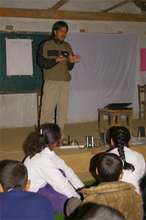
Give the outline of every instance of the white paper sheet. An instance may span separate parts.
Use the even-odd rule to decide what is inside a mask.
[[[6,39],[6,72],[8,76],[20,75],[33,75],[33,71],[32,54],[32,40],[30,39]]]

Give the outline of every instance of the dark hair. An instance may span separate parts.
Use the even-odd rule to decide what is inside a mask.
[[[49,123],[45,123],[47,124],[43,124],[33,132],[29,134],[29,135],[26,139],[23,145],[23,149],[25,154],[25,156],[29,156],[32,157],[36,154],[40,152],[45,148],[50,146],[56,143],[59,145],[59,144],[61,137],[61,132],[60,128],[57,124]]]
[[[99,159],[98,158],[97,168],[99,177],[101,182],[105,182],[118,181],[121,173],[122,173],[123,168],[123,164],[120,158],[120,157],[115,154],[111,153],[106,153],[102,155],[101,155]]]
[[[125,220],[125,217],[117,210],[111,207],[104,205],[88,202],[77,208],[70,216],[65,218],[65,220]]]
[[[110,147],[111,146],[113,149],[113,147],[118,149],[119,155],[122,160],[124,164],[124,169],[133,171],[135,170],[134,166],[130,163],[127,162],[125,157],[124,146],[128,147],[128,143],[130,140],[131,136],[129,131],[126,127],[120,126],[112,126],[112,128],[111,126],[107,132],[106,136],[106,140]],[[113,142],[114,146],[112,146],[111,145],[111,139]]]
[[[89,171],[95,180],[96,182],[92,184],[92,186],[97,185],[101,182],[100,181],[99,176],[98,176],[96,171],[99,161],[100,157],[106,152],[102,152],[100,153],[99,153],[93,156],[90,161],[89,167]]]
[[[54,23],[52,27],[52,32],[51,36],[54,38],[55,36],[54,31],[60,30],[60,29],[65,27],[68,32],[69,29],[68,24],[66,22],[62,21],[58,21]]]
[[[27,169],[26,168],[22,162],[14,160],[4,160],[0,161],[0,182],[5,192],[12,188],[19,188],[23,189],[27,181],[28,177]]]
[[[140,189],[143,202],[143,211],[144,211],[143,215],[143,219],[146,219],[146,174],[144,174],[144,176],[140,179],[139,184]]]

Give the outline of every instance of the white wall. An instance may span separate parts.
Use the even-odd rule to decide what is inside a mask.
[[[140,47],[146,47],[146,23],[142,22],[124,22],[92,21],[66,21],[69,25],[71,33],[72,32],[78,32],[82,29],[83,29],[87,32],[110,33],[118,33],[120,34],[122,32],[127,33],[131,33],[135,34],[139,36],[139,43]],[[36,112],[33,116],[34,110],[34,105],[35,107],[35,112],[36,110],[36,100],[30,96],[24,94],[25,99],[20,99],[19,100],[18,95],[13,96],[12,102],[16,109],[14,110],[18,113],[19,112],[20,114],[12,114],[7,117],[5,111],[3,111],[4,117],[0,114],[2,122],[2,124],[0,120],[0,127],[14,127],[29,126],[34,125],[34,121],[36,121]],[[13,25],[15,31],[28,31],[47,32],[51,31],[52,24],[53,24],[55,20],[40,19],[8,18],[0,18],[0,30],[5,31],[5,26],[8,25]],[[28,111],[27,114],[25,108],[20,108],[20,106],[25,106],[26,102],[31,103],[29,110],[29,113],[31,117],[31,120],[28,120]],[[146,74],[142,73],[138,73],[139,77],[139,82],[143,84],[144,83],[146,83]],[[5,98],[5,104],[9,110],[10,101],[8,96],[6,97]],[[3,100],[2,102],[2,97],[0,94],[0,99],[1,101],[0,106],[4,105]]]
[[[2,94],[4,95],[0,95],[0,127],[4,128],[5,127],[25,127],[35,125],[37,124],[37,95],[35,94]]]
[[[146,33],[146,29],[145,28],[146,22],[120,22],[112,21],[114,22],[108,21],[73,21],[67,20],[65,21],[69,24],[70,30],[71,31],[80,31],[80,29],[85,29],[85,31],[89,32],[93,32],[112,33],[123,32],[130,33],[134,33],[140,35]],[[55,20],[39,19],[19,18],[6,18],[2,17],[1,19],[0,17],[0,30],[5,30],[5,26],[8,25],[14,25],[14,30],[19,31],[41,31],[43,32],[50,31],[53,23],[55,22]]]

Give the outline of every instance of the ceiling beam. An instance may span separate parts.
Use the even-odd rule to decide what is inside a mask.
[[[108,12],[114,9],[122,6],[128,3],[133,2],[135,1],[133,0],[126,0],[119,2],[119,3],[112,6],[108,8],[103,10],[102,12]]]
[[[54,10],[50,10],[30,9],[26,9],[6,8],[0,8],[0,17],[14,17],[31,18],[50,19],[54,19],[73,20],[87,20],[96,21],[100,20],[107,21],[120,21],[139,22],[146,22],[146,15],[144,14],[139,14],[119,13],[111,13],[91,12],[72,11]]]
[[[59,0],[56,4],[51,7],[51,9],[56,10],[57,10],[62,7],[62,6],[68,2],[70,1],[68,0]]]

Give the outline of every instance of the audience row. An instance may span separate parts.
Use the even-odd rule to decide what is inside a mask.
[[[61,131],[58,125],[49,123],[51,124],[43,124],[28,136],[23,145],[25,156],[23,162],[11,160],[5,160],[0,162],[0,217],[5,220],[16,219],[30,219],[28,220],[39,219],[54,219],[57,212],[64,214],[66,220],[76,220],[80,219],[85,220],[93,219],[106,220],[120,220],[124,219],[133,220],[138,220],[145,219],[146,204],[145,200],[146,194],[146,177],[145,173],[146,169],[145,161],[143,155],[129,148],[130,136],[130,132],[126,127],[116,126],[109,128],[106,137],[109,148],[107,151],[93,156],[90,162],[89,169],[95,181],[93,185],[88,187],[84,184],[74,172],[54,151],[55,148],[60,146],[61,138]]]

